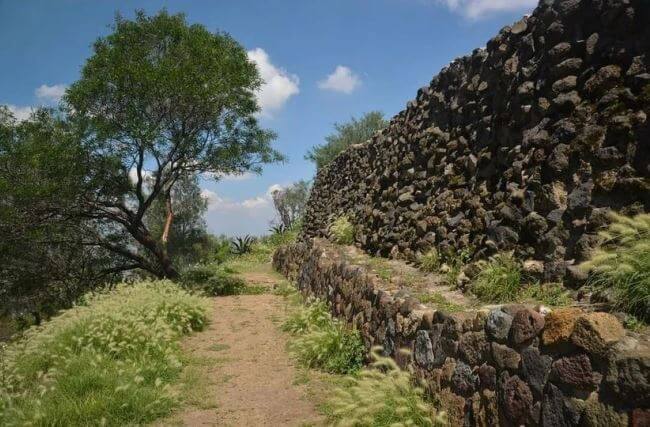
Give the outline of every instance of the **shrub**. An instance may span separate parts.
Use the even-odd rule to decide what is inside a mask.
[[[304,366],[321,369],[326,372],[344,374],[356,372],[363,365],[365,350],[361,337],[358,331],[348,328],[342,323],[330,315],[327,305],[321,300],[310,300],[306,307],[299,308],[283,323],[283,329],[295,335],[289,347],[296,357]]]
[[[511,254],[497,254],[483,265],[473,283],[471,289],[474,294],[481,300],[486,302],[495,303],[512,301],[516,300],[520,291],[521,275],[521,267]]]
[[[645,320],[650,319],[650,214],[640,214],[631,218],[612,213],[610,226],[599,234],[603,242],[592,254],[589,260],[581,264],[582,268],[590,273],[589,282],[596,290],[610,294],[616,307]]]
[[[203,264],[191,266],[182,273],[180,281],[183,287],[187,289],[201,292],[207,296],[239,295],[246,291],[246,282],[241,278],[235,276],[233,270],[225,266]]]
[[[113,291],[87,295],[81,305],[68,310],[41,326],[28,329],[21,339],[7,347],[0,364],[0,425],[121,425],[144,424],[169,413],[175,405],[175,400],[167,386],[176,379],[181,370],[180,353],[177,341],[181,335],[204,327],[209,305],[205,299],[190,294],[168,281],[118,285]]]
[[[419,267],[424,271],[429,272],[433,272],[437,271],[440,267],[441,261],[440,263],[440,258],[438,252],[435,248],[433,248],[419,258]]]
[[[356,376],[349,377],[347,383],[335,388],[334,395],[329,401],[328,406],[331,420],[335,425],[368,426],[447,426],[447,421],[444,413],[436,413],[435,409],[424,399],[424,389],[414,386],[410,373],[400,369],[392,359],[380,356],[381,348],[375,348],[372,354],[374,361],[370,367],[364,369]]]
[[[354,243],[354,226],[346,216],[342,216],[334,220],[330,227],[331,235],[335,242],[340,244],[349,245]]]
[[[256,240],[255,238],[249,235],[242,237],[237,237],[231,240],[231,252],[237,255],[241,255],[250,253]]]

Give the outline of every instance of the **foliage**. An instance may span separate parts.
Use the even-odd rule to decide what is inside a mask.
[[[202,292],[205,296],[214,296],[237,295],[245,293],[247,288],[246,283],[242,278],[236,276],[234,271],[225,266],[210,264],[197,264],[189,267],[183,271],[180,278],[180,282],[183,287],[190,290]]]
[[[627,217],[617,214],[611,214],[611,223],[607,229],[599,233],[602,240],[601,246],[594,251],[589,260],[581,264],[582,268],[590,273],[589,283],[597,290],[609,294],[618,308],[647,321],[650,317],[650,214],[640,214],[633,217]]]
[[[240,255],[246,254],[252,251],[253,245],[257,239],[249,235],[241,237],[237,237],[231,240],[231,251],[233,254]]]
[[[310,182],[301,180],[288,187],[276,190],[271,193],[273,201],[274,207],[280,219],[282,225],[287,229],[291,228],[295,223],[301,219],[309,196],[310,188]]]
[[[354,243],[354,227],[347,216],[341,216],[333,221],[330,227],[330,231],[331,235],[336,243],[342,244],[349,245]]]
[[[438,252],[435,248],[431,248],[431,249],[421,256],[418,261],[420,269],[427,272],[434,272],[438,270],[441,264],[440,256],[439,256]]]
[[[429,293],[420,294],[418,297],[421,302],[426,304],[427,303],[433,304],[438,309],[448,312],[454,312],[462,310],[463,306],[453,303],[449,301],[441,294],[437,292],[427,292]]]
[[[471,287],[472,292],[482,301],[494,303],[512,301],[516,300],[521,288],[521,269],[519,264],[511,254],[502,253],[490,258],[490,260],[484,263],[480,270]]]
[[[181,369],[178,342],[179,336],[204,327],[208,308],[207,301],[184,291],[168,281],[119,285],[110,292],[90,294],[84,299],[84,304],[64,312],[42,326],[28,329],[21,340],[8,346],[0,365],[0,425],[110,425],[145,424],[161,416],[167,415],[175,405],[175,399],[168,390],[169,384],[175,381]]]
[[[308,302],[307,306],[296,310],[283,325],[283,329],[295,335],[289,346],[290,350],[295,354],[297,359],[305,366],[320,369],[326,372],[344,374],[356,372],[363,364],[365,352],[365,348],[358,331],[349,329],[342,323],[330,315],[327,305],[319,300],[313,300]]]
[[[561,283],[554,283],[540,284],[534,283],[536,284],[531,284],[522,289],[520,293],[520,299],[536,301],[549,306],[566,306],[571,304],[573,300],[568,292]]]
[[[446,282],[451,286],[455,286],[458,278],[464,266],[470,261],[471,257],[470,250],[466,249],[461,250],[461,251],[450,254],[446,254],[444,257],[444,264],[440,267],[444,267],[445,277]]]
[[[271,233],[271,235],[277,235],[282,234],[286,232],[287,228],[283,223],[279,223],[281,224],[272,225],[269,230]]]
[[[315,163],[317,168],[320,169],[326,166],[333,161],[336,156],[347,148],[352,145],[364,143],[369,139],[377,132],[387,126],[388,122],[383,117],[383,113],[376,111],[372,111],[365,114],[359,119],[352,117],[350,121],[346,123],[334,123],[335,132],[325,138],[326,142],[324,144],[315,146],[306,154],[305,158]]]
[[[444,412],[438,413],[424,398],[424,390],[420,387],[414,386],[412,377],[410,373],[399,368],[393,359],[380,356],[381,348],[375,348],[372,353],[373,362],[371,366],[360,371],[358,375],[349,377],[347,383],[336,388],[333,396],[328,403],[331,413],[330,419],[335,425],[356,426],[447,426],[447,421]]]
[[[81,214],[91,216],[101,223],[101,232],[93,235],[95,244],[109,249],[128,259],[134,266],[160,277],[176,277],[178,273],[168,252],[166,233],[158,240],[145,227],[145,217],[155,201],[164,200],[168,225],[174,218],[174,188],[184,178],[207,172],[217,179],[226,174],[239,174],[249,171],[259,172],[262,164],[281,160],[282,156],[270,147],[274,133],[259,127],[256,114],[259,110],[254,94],[262,82],[254,64],[249,61],[245,49],[227,34],[210,32],[198,24],[188,25],[183,15],[171,15],[164,11],[150,17],[140,10],[132,21],[117,16],[112,33],[97,40],[93,46],[93,53],[82,69],[80,79],[71,85],[64,97],[64,105],[68,115],[84,142],[84,148],[90,163],[90,175],[96,183],[94,190],[84,195]],[[148,255],[143,256],[132,249],[137,247]]]

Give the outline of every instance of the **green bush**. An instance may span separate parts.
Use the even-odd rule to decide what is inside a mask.
[[[429,272],[433,272],[437,271],[440,267],[441,263],[440,257],[437,250],[433,248],[419,258],[419,267],[424,271]]]
[[[330,232],[333,239],[336,243],[340,244],[349,245],[354,243],[354,227],[347,216],[341,216],[332,222],[330,228]]]
[[[113,291],[88,295],[81,305],[66,311],[41,326],[28,329],[20,340],[8,346],[0,357],[0,425],[68,425],[72,426],[93,425],[124,425],[145,424],[170,413],[176,402],[168,387],[179,375],[181,368],[178,340],[181,335],[204,328],[209,308],[206,299],[190,294],[168,281],[118,285]]]
[[[512,301],[516,300],[521,290],[521,269],[519,264],[511,254],[497,254],[484,264],[481,268],[471,287],[472,292],[482,301],[493,303],[498,303]]]
[[[582,268],[590,273],[589,283],[597,290],[612,296],[614,304],[619,308],[644,320],[650,319],[650,214],[640,214],[631,218],[612,213],[610,226],[599,234],[602,239],[602,245],[594,251],[589,260],[581,264]]]
[[[410,373],[400,369],[395,362],[390,358],[380,356],[381,348],[375,348],[372,354],[374,361],[371,366],[360,371],[358,375],[349,377],[346,383],[336,388],[333,396],[327,403],[330,420],[334,425],[365,426],[448,426],[445,413],[438,413],[424,398],[424,392],[422,388],[414,386]]]
[[[365,356],[365,348],[358,330],[351,329],[330,315],[327,305],[323,301],[313,300],[308,302],[306,307],[299,308],[287,319],[283,325],[284,330],[295,335],[288,346],[300,363],[307,367],[320,369],[330,373],[346,374],[355,372],[362,367]]]
[[[246,282],[241,278],[234,275],[235,271],[225,266],[205,264],[191,266],[181,274],[180,282],[183,287],[190,290],[201,292],[207,296],[215,296],[238,295],[246,292]]]

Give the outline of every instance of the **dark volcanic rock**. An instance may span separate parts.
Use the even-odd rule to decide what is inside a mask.
[[[533,405],[533,397],[529,388],[519,377],[515,375],[504,380],[499,387],[498,393],[500,405],[504,412],[504,416],[511,422],[516,425],[525,424],[528,418]]]
[[[517,312],[513,319],[510,334],[511,340],[516,344],[521,344],[537,336],[537,334],[544,328],[544,317],[539,313],[530,309],[525,309]]]

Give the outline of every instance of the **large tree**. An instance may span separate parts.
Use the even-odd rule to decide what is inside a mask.
[[[301,219],[309,196],[310,188],[310,182],[301,180],[287,187],[276,190],[271,193],[275,209],[282,225],[287,228],[291,228],[295,223]]]
[[[209,173],[213,177],[259,170],[262,164],[280,160],[282,156],[269,145],[275,134],[260,127],[256,118],[259,109],[254,94],[261,82],[257,69],[247,58],[246,50],[227,34],[210,32],[200,25],[188,25],[183,15],[171,15],[164,11],[150,17],[138,11],[133,21],[117,17],[113,33],[96,41],[93,54],[82,69],[81,78],[69,88],[64,98],[69,115],[84,137],[98,185],[97,191],[87,193],[82,202],[83,215],[103,224],[99,233],[88,237],[88,244],[108,249],[130,260],[135,266],[161,277],[175,277],[178,273],[168,252],[167,244],[174,216],[174,187],[186,176]],[[146,225],[145,216],[156,200],[165,200],[166,221],[159,239]],[[146,256],[141,255],[140,247],[146,250]]]
[[[359,119],[352,117],[350,121],[345,123],[334,123],[335,132],[325,137],[325,143],[323,144],[314,146],[305,156],[306,160],[310,160],[316,164],[317,169],[322,168],[328,164],[341,152],[351,145],[358,144],[365,142],[372,137],[373,134],[387,126],[388,122],[383,117],[383,113],[376,111],[372,111],[365,114]]]

